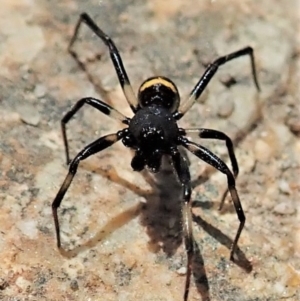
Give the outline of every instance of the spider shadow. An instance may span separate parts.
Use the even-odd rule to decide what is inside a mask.
[[[130,207],[114,217],[99,230],[94,236],[84,243],[70,250],[61,248],[59,251],[61,255],[67,258],[72,258],[96,246],[100,242],[104,240],[112,233],[133,219],[139,216],[141,224],[145,227],[147,233],[150,239],[148,246],[151,252],[157,253],[161,250],[169,257],[173,256],[178,248],[182,245],[182,232],[181,201],[182,190],[181,186],[178,182],[173,170],[169,164],[165,163],[161,172],[154,175],[154,177],[146,171],[142,172],[146,180],[154,190],[150,192],[143,190],[139,187],[129,182],[117,174],[115,170],[111,165],[104,169],[94,167],[96,165],[82,164],[84,169],[101,175],[106,177],[114,182],[131,190],[137,194],[146,198],[146,203],[139,203]],[[203,300],[209,301],[208,281],[202,256],[197,245],[193,261],[192,272],[196,280],[198,290]]]
[[[146,180],[154,190],[150,192],[142,189],[123,178],[118,175],[113,167],[109,165],[106,169],[97,168],[93,165],[83,164],[83,168],[106,177],[112,181],[132,191],[138,195],[146,198],[146,203],[139,203],[130,207],[114,217],[107,223],[90,239],[84,243],[70,250],[60,249],[60,254],[67,258],[71,258],[94,247],[100,242],[106,239],[112,233],[138,216],[139,216],[141,224],[145,227],[150,240],[148,245],[150,251],[157,253],[161,250],[169,257],[173,256],[178,248],[182,245],[183,240],[182,229],[181,199],[182,193],[182,188],[175,175],[172,168],[168,162],[164,162],[162,170],[153,176],[147,172],[142,172]],[[195,252],[192,267],[192,271],[197,289],[203,300],[210,301],[208,279],[206,273],[204,261],[197,243],[195,243]],[[193,219],[198,225],[230,250],[233,241],[219,230],[203,220],[201,217],[193,215]],[[238,248],[238,259],[234,262],[248,272],[252,271],[252,266],[246,258],[244,253]],[[211,202],[202,203],[198,202],[194,202],[193,207],[211,208],[213,206]],[[202,184],[210,177],[207,175],[201,178]]]
[[[106,239],[110,234],[114,232],[118,229],[125,225],[140,214],[141,209],[143,205],[142,203],[138,203],[128,208],[124,211],[114,217],[108,222],[90,239],[84,243],[70,250],[68,250],[61,248],[59,250],[60,254],[65,257],[69,259],[75,257],[81,253],[85,251],[89,250],[94,247],[100,242]]]
[[[193,214],[193,221],[196,223],[206,232],[212,237],[214,237],[219,243],[223,245],[229,250],[231,250],[231,245],[232,247],[233,240],[226,235],[220,230],[207,222],[199,216],[197,216]],[[247,258],[244,252],[237,246],[235,257],[233,262],[241,268],[246,272],[249,273],[252,271],[253,267],[251,263]],[[228,261],[230,260],[228,257]]]
[[[198,215],[193,214],[193,221],[199,225],[201,229],[202,229],[206,232],[212,237],[218,240],[219,243],[223,245],[230,250],[234,241],[217,228],[212,225],[208,223]],[[249,274],[253,268],[251,263],[246,257],[245,253],[237,246],[234,262],[236,264]],[[228,202],[224,204],[224,203],[228,196],[228,190],[224,190],[220,199],[220,203],[223,206],[221,210],[219,210],[220,214],[224,214],[230,212],[236,215],[233,204]],[[212,172],[208,169],[202,175],[192,182],[192,187],[194,188],[198,186],[205,183],[209,178]],[[194,200],[192,203],[192,208],[200,207],[205,210],[209,209],[213,209],[215,207],[213,202],[209,201],[204,203]]]
[[[219,210],[218,210],[221,215],[228,213],[236,214],[228,189],[226,189],[228,188],[224,189],[221,196],[218,201],[219,205]],[[215,171],[210,168],[206,168],[204,172],[199,177],[194,180],[192,180],[192,188],[194,189],[199,186],[207,182]],[[207,210],[208,209],[213,209],[215,206],[215,202],[208,201],[199,203],[201,202],[194,201],[193,203],[193,207],[200,207]]]

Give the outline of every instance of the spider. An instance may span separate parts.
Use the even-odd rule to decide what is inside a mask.
[[[168,78],[161,76],[150,77],[142,83],[138,91],[137,98],[134,93],[118,50],[111,38],[102,31],[88,14],[82,13],[78,21],[68,49],[77,61],[77,56],[71,48],[77,38],[81,24],[85,23],[105,44],[109,50],[111,59],[126,99],[134,115],[131,119],[125,116],[114,108],[100,100],[92,97],[82,98],[66,113],[61,122],[63,138],[67,163],[69,164],[69,171],[52,204],[52,208],[58,248],[61,248],[60,230],[57,211],[77,171],[80,162],[121,140],[124,145],[136,151],[130,164],[134,171],[141,171],[146,167],[153,173],[159,172],[163,156],[168,156],[171,160],[174,170],[183,189],[182,202],[183,233],[187,257],[187,269],[184,294],[184,301],[188,299],[193,256],[194,252],[194,242],[192,230],[191,195],[192,190],[190,174],[187,161],[178,150],[178,146],[182,146],[199,158],[226,175],[230,194],[240,223],[231,248],[230,258],[233,262],[239,238],[245,223],[245,217],[235,185],[235,180],[239,171],[238,165],[234,151],[232,140],[224,133],[216,130],[203,128],[195,129],[185,129],[178,127],[177,123],[198,99],[220,66],[227,62],[242,56],[249,55],[251,64],[254,83],[258,91],[260,90],[257,78],[253,50],[250,46],[218,58],[209,65],[204,73],[191,92],[187,100],[181,104],[178,90],[175,84]],[[126,125],[127,127],[115,133],[101,137],[85,147],[70,161],[68,142],[66,132],[66,125],[69,121],[85,104],[89,105]],[[226,144],[233,172],[228,167],[222,160],[209,150],[201,145],[188,140],[185,135],[190,132],[196,132],[201,139],[214,139],[223,140]]]

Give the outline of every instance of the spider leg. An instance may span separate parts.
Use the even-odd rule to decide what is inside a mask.
[[[138,102],[131,85],[120,55],[118,50],[111,38],[102,31],[87,13],[82,13],[78,21],[72,38],[69,45],[68,49],[72,56],[78,61],[77,54],[71,49],[78,35],[79,29],[83,21],[101,40],[102,40],[109,49],[110,55],[121,86],[123,90],[125,96],[133,112],[137,111]]]
[[[179,180],[183,187],[183,206],[182,210],[185,246],[187,254],[187,271],[185,287],[184,296],[184,301],[186,301],[188,298],[192,268],[192,262],[194,254],[194,241],[192,227],[192,219],[191,204],[190,200],[191,196],[191,179],[189,170],[187,162],[185,158],[179,153],[178,149],[174,149],[172,153],[172,162],[177,175]]]
[[[100,100],[95,98],[89,97],[85,98],[83,98],[78,101],[64,116],[61,121],[61,125],[62,133],[65,149],[66,157],[66,161],[68,165],[70,161],[68,141],[66,131],[66,125],[70,120],[83,105],[87,104],[95,108],[104,114],[122,122],[123,123],[128,125],[130,119],[126,117],[121,113],[112,107]]]
[[[57,241],[57,245],[59,249],[61,247],[60,232],[59,222],[58,219],[57,210],[60,205],[62,200],[70,185],[77,171],[78,166],[81,161],[96,153],[97,153],[112,145],[123,137],[125,132],[124,130],[114,134],[107,135],[98,139],[84,148],[82,151],[80,151],[70,164],[68,173],[52,204],[52,210],[54,221],[56,233]]]
[[[227,62],[245,55],[249,55],[250,56],[252,72],[254,83],[258,91],[260,91],[260,88],[258,82],[255,63],[253,51],[253,47],[247,47],[219,58],[209,65],[204,73],[200,79],[191,92],[189,97],[180,107],[177,112],[175,118],[179,119],[187,112],[198,99],[214,75],[217,71],[219,67]]]
[[[230,258],[233,262],[234,258],[234,254],[237,248],[237,244],[245,223],[245,216],[242,207],[235,185],[235,180],[234,176],[230,170],[224,162],[210,151],[202,146],[192,142],[185,138],[181,138],[181,144],[199,158],[212,166],[227,176],[228,188],[231,195],[232,199],[238,218],[240,222],[237,233],[234,240],[231,249]]]
[[[233,172],[235,179],[237,178],[239,171],[238,163],[235,154],[232,140],[224,133],[216,130],[210,129],[201,128],[199,129],[181,129],[184,134],[184,135],[189,132],[197,132],[199,137],[205,139],[215,139],[225,141],[227,149],[231,163]],[[224,204],[224,201],[228,193],[228,189],[227,189],[224,194],[222,198],[222,200],[219,207],[219,210],[221,210]]]

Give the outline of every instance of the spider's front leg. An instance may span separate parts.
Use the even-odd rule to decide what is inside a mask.
[[[184,236],[185,246],[187,254],[187,270],[185,287],[184,296],[184,301],[188,299],[189,290],[190,286],[190,281],[192,270],[192,262],[194,255],[194,241],[192,227],[191,197],[191,179],[189,170],[187,162],[185,158],[179,153],[178,149],[174,149],[171,154],[172,158],[172,162],[177,175],[179,180],[182,185],[183,189],[183,205],[182,210],[183,222]]]
[[[61,121],[61,125],[62,133],[65,149],[66,157],[66,161],[68,165],[70,163],[69,148],[67,136],[66,131],[66,125],[70,120],[76,113],[78,111],[86,104],[91,106],[99,111],[104,114],[127,125],[129,124],[130,119],[125,116],[121,113],[109,105],[98,99],[91,97],[86,97],[77,101],[75,105],[65,114]]]
[[[83,160],[94,154],[99,152],[110,146],[119,140],[123,138],[125,131],[124,130],[114,134],[107,135],[98,139],[84,148],[82,151],[80,151],[70,164],[68,173],[52,204],[52,209],[55,227],[56,233],[57,243],[57,247],[60,248],[61,246],[60,234],[60,230],[57,212],[58,207],[60,206],[61,202],[71,183],[77,171],[79,163]]]
[[[134,113],[137,111],[138,101],[134,93],[127,74],[123,64],[122,59],[117,48],[112,40],[108,35],[104,33],[87,13],[82,13],[77,23],[73,36],[69,45],[68,49],[70,53],[79,64],[82,65],[78,58],[76,53],[71,49],[78,35],[79,29],[84,22],[92,31],[95,34],[103,41],[108,48],[110,53],[111,59],[118,77],[121,86],[128,103]]]
[[[192,106],[199,98],[221,65],[223,65],[228,62],[239,57],[247,55],[250,57],[252,72],[253,80],[256,87],[259,92],[260,90],[259,84],[258,82],[256,69],[253,51],[253,48],[248,46],[242,49],[229,54],[218,58],[214,62],[209,65],[200,79],[191,92],[189,98],[184,102],[183,102],[178,110],[175,114],[176,119],[180,119]]]

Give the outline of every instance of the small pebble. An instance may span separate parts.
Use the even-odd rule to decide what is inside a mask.
[[[25,291],[27,288],[28,287],[31,285],[31,282],[28,280],[21,276],[20,276],[15,280],[15,284],[18,285],[16,286]]]
[[[0,280],[0,290],[2,290],[6,289],[9,285],[10,284],[6,281],[7,280],[1,277]]]
[[[130,18],[130,17],[128,13],[124,13],[124,12],[120,14],[119,19],[121,22],[127,22]]]
[[[279,190],[283,193],[289,195],[291,194],[291,190],[289,184],[284,180],[280,180],[279,183]]]
[[[227,97],[223,97],[225,98],[220,99],[220,103],[217,110],[218,116],[222,117],[223,118],[227,118],[233,113],[234,107],[234,103],[232,99],[233,98]]]
[[[72,280],[70,283],[70,287],[73,291],[77,291],[79,288],[77,280]]]
[[[180,275],[186,275],[187,271],[187,268],[186,267],[183,267],[179,268],[176,272]]]
[[[23,219],[16,224],[17,228],[25,235],[31,239],[36,239],[38,236],[37,221],[32,219],[27,220]]]
[[[296,135],[300,136],[300,118],[295,117],[288,120],[287,124],[289,128],[290,131]]]
[[[41,118],[39,113],[37,112],[36,107],[35,107],[28,104],[27,105],[19,106],[18,111],[20,115],[21,120],[25,123],[33,126],[37,126],[39,123]]]
[[[275,282],[274,285],[274,291],[280,295],[282,295],[284,293],[285,287],[282,283],[278,282]]]
[[[264,162],[268,161],[270,159],[272,152],[272,150],[269,144],[267,144],[264,140],[258,139],[260,140],[257,140],[254,146],[254,151],[256,160]]]
[[[293,207],[292,204],[287,202],[282,202],[278,204],[274,207],[273,211],[276,213],[284,215],[289,215],[294,213],[295,211],[294,205]]]
[[[235,78],[228,74],[221,76],[221,79],[220,80],[222,83],[223,84],[228,88],[229,88],[233,85],[237,83]]]
[[[46,93],[46,89],[44,85],[40,84],[39,84],[35,86],[34,93],[37,98],[42,98],[44,97]]]

